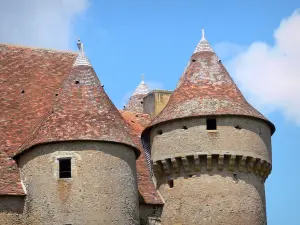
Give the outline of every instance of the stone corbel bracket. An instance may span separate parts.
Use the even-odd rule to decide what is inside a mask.
[[[225,154],[202,154],[193,154],[176,156],[154,161],[153,164],[154,173],[158,173],[163,174],[167,176],[171,176],[188,175],[195,175],[199,173],[214,171],[221,171],[226,170],[235,173],[235,172],[252,173],[262,177],[264,182],[268,176],[271,172],[272,167],[270,162],[257,158],[250,156],[239,155]]]

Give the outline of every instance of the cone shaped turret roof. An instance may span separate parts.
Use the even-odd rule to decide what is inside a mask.
[[[143,99],[150,91],[147,85],[145,84],[144,80],[144,76],[142,73],[142,79],[140,83],[131,96],[126,104],[126,105],[124,108],[124,110],[134,112],[143,113]]]
[[[17,153],[18,154],[31,147],[38,144],[53,142],[75,140],[91,140],[113,142],[125,144],[133,147],[139,156],[139,150],[136,148],[127,132],[127,125],[123,118],[117,109],[113,104],[105,92],[97,76],[88,59],[84,54],[82,43],[79,48],[79,52],[72,69],[70,73],[62,83],[59,91],[56,95],[52,110],[43,118],[32,134],[21,147]]]
[[[260,113],[248,103],[219,59],[204,36],[204,30],[202,36],[202,37],[190,59],[189,63],[180,79],[178,84],[168,103],[161,113],[154,118],[149,128],[154,125],[160,123],[181,118],[202,116],[233,115],[254,117],[266,121],[270,126],[273,134],[275,129],[274,125],[269,121]]]

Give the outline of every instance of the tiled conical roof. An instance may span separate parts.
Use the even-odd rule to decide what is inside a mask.
[[[95,72],[84,53],[81,45],[79,53],[73,65],[71,72],[63,82],[59,92],[57,94],[53,108],[48,115],[44,117],[35,130],[21,147],[17,153],[18,154],[35,145],[44,143],[53,142],[75,140],[95,140],[113,142],[125,144],[133,147],[139,156],[139,151],[131,140],[130,136],[127,132],[127,125],[123,118],[106,94]]]
[[[126,104],[126,105],[124,108],[124,110],[134,112],[143,113],[143,99],[150,91],[143,79],[143,74],[142,76],[142,80],[138,86],[135,90],[130,98]]]
[[[205,37],[203,31],[203,35],[190,59],[189,63],[180,80],[176,89],[170,98],[169,102],[163,110],[152,122],[150,126],[170,120],[189,117],[219,115],[234,115],[254,117],[266,121],[270,126],[273,134],[275,129],[274,125],[248,103],[244,97],[217,56],[212,49]]]

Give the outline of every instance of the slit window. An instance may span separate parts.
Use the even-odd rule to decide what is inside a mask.
[[[59,178],[71,178],[71,158],[62,158],[57,160],[59,160]]]
[[[211,118],[206,120],[207,130],[217,130],[217,126],[216,119],[215,118]]]
[[[169,187],[172,188],[174,187],[174,183],[173,179],[169,179],[168,182]]]

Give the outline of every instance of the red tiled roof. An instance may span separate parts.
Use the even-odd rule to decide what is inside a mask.
[[[177,88],[171,96],[168,103],[161,113],[155,117],[150,126],[170,120],[189,117],[219,115],[234,115],[254,117],[262,120],[268,123],[273,133],[275,129],[274,125],[248,103],[216,55],[211,49],[207,41],[204,39],[198,45],[196,50],[192,56],[188,65],[180,80]]]
[[[1,179],[1,194],[24,194],[21,185],[19,172],[14,161],[8,158],[14,155],[23,143],[28,135],[32,132],[46,113],[48,113],[52,106],[52,101],[59,86],[64,78],[70,73],[73,62],[77,56],[74,53],[62,52],[44,49],[38,49],[0,44],[0,88],[1,92],[0,101],[0,141],[1,165],[0,181]]]
[[[34,145],[43,143],[60,141],[77,140],[97,140],[122,143],[134,147],[138,158],[140,153],[132,141],[130,136],[127,132],[126,127],[127,125],[123,118],[106,94],[98,79],[96,74],[91,66],[84,66],[80,65],[74,67],[69,75],[64,81],[53,104],[53,107],[49,114],[47,114],[35,131],[19,150],[18,154]]]
[[[0,195],[25,195],[20,179],[19,172],[19,170],[16,163],[13,159],[10,159],[4,151],[0,151]]]
[[[150,122],[150,116],[147,114],[138,113],[126,111],[120,111],[123,117],[130,126],[130,132],[132,139],[137,147],[140,149],[141,153],[140,157],[137,159],[136,163],[138,178],[138,188],[142,198],[142,202],[149,204],[163,204],[162,200],[158,194],[154,185],[151,179],[150,174],[146,160],[145,153],[143,149],[140,136],[143,130]]]
[[[1,162],[0,181],[1,194],[24,194],[20,185],[20,179],[19,172],[14,161],[9,159],[19,151],[25,150],[33,145],[50,141],[55,141],[81,139],[88,139],[118,142],[134,146],[130,136],[126,133],[127,125],[118,111],[108,98],[100,84],[93,69],[80,66],[73,69],[73,64],[78,54],[44,49],[38,49],[0,44],[0,88],[1,92],[0,101],[0,144]],[[73,130],[70,125],[81,131]],[[73,82],[78,79],[79,85]]]

